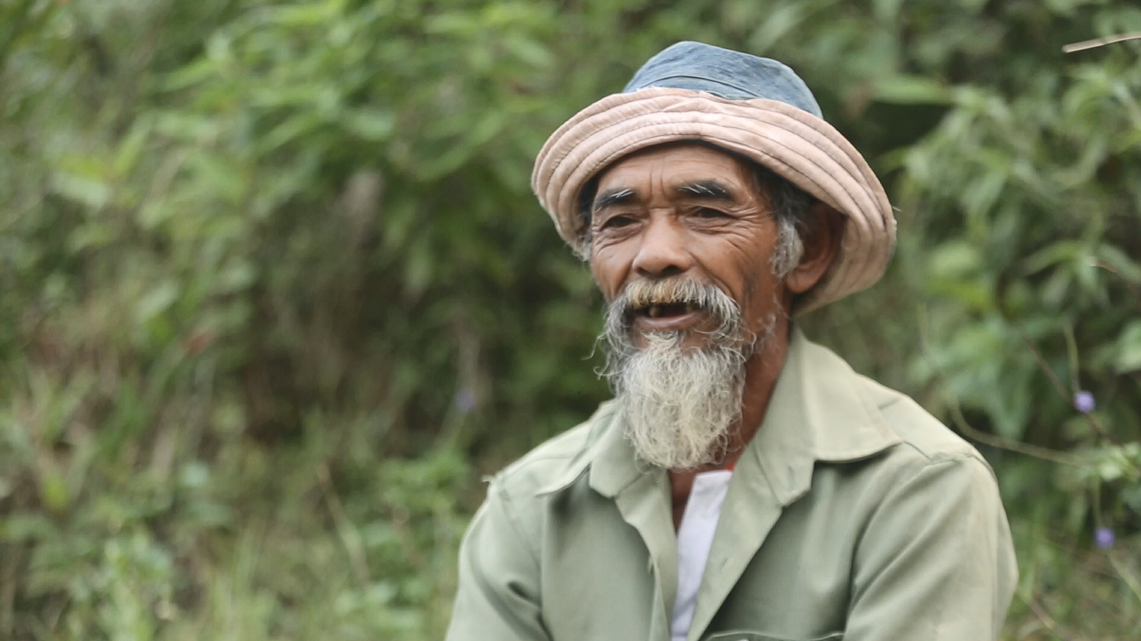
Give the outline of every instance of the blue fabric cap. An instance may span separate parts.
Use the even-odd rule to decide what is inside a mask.
[[[627,93],[650,87],[663,87],[705,92],[729,100],[768,99],[785,103],[822,118],[821,110],[812,93],[802,79],[788,66],[778,61],[697,42],[683,41],[666,48],[643,64],[622,92]]]

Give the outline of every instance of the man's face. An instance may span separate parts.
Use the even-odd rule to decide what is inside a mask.
[[[732,156],[693,144],[655,148],[625,158],[601,174],[593,209],[591,262],[594,275],[608,301],[605,337],[611,348],[607,370],[626,417],[626,434],[641,459],[667,469],[694,469],[720,460],[741,414],[747,361],[762,352],[775,326],[785,289],[769,264],[778,238],[778,227],[755,188],[747,167]]]
[[[761,336],[780,309],[785,290],[769,264],[777,242],[778,228],[745,163],[725,153],[697,144],[677,144],[646,149],[619,161],[601,173],[592,209],[591,267],[594,276],[609,303],[633,283],[680,279],[716,286],[737,304],[748,331]],[[648,332],[684,332],[686,347],[700,347],[715,324],[707,310],[681,304],[655,304],[645,300],[635,300],[630,324],[636,344],[642,344]]]

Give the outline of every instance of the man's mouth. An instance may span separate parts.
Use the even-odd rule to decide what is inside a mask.
[[[648,303],[633,308],[631,318],[631,326],[641,331],[660,332],[685,331],[695,327],[706,319],[708,311],[696,302],[664,302]]]
[[[680,317],[694,312],[700,309],[697,305],[691,302],[672,302],[668,303],[654,303],[634,309],[635,316],[644,316],[652,319]]]
[[[715,286],[681,278],[672,278],[660,281],[638,280],[632,281],[621,296],[621,306],[613,306],[611,310],[620,311],[621,316],[609,316],[611,321],[619,323],[613,329],[631,331],[637,334],[655,333],[689,332],[704,328],[714,330],[724,321],[725,310],[733,306],[727,295]]]

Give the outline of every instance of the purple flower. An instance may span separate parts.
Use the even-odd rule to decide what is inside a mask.
[[[469,388],[462,388],[456,392],[453,398],[453,403],[455,407],[460,413],[465,414],[473,410],[477,404],[477,399],[475,393]]]
[[[1096,409],[1096,402],[1092,393],[1088,391],[1083,390],[1075,393],[1073,399],[1073,405],[1080,413],[1088,414]]]
[[[1111,547],[1115,544],[1116,537],[1114,532],[1111,528],[1102,526],[1097,528],[1095,532],[1095,543],[1098,548],[1103,549],[1107,549]]]

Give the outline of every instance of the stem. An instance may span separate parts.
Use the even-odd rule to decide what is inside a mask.
[[[1067,634],[1064,634],[1056,622],[1035,599],[1031,598],[1027,603],[1031,610],[1043,625],[1055,635],[1065,641],[1069,641],[1073,638]]]
[[[1036,346],[1022,325],[1016,321],[1008,319],[1007,322],[1013,326],[1019,333],[1024,343],[1034,356],[1039,365],[1041,370],[1045,373],[1057,392],[1069,405],[1073,406],[1073,400],[1072,395],[1049,365],[1045,358]],[[1103,439],[1115,445],[1121,444],[1108,433],[1091,413],[1083,413],[1082,415],[1087,423],[1095,433]]]
[[[1063,46],[1063,53],[1071,53],[1115,43],[1135,39],[1141,39],[1141,33],[1132,33],[1130,34],[1122,34],[1098,38],[1070,44]]]
[[[1066,340],[1070,370],[1071,388],[1075,390],[1080,390],[1081,388],[1079,377],[1079,358],[1077,346],[1072,323],[1067,323],[1064,329],[1064,333]]]
[[[1093,266],[1104,269],[1119,277],[1126,288],[1130,292],[1137,302],[1141,307],[1141,288],[1131,282],[1114,266],[1102,260],[1094,260],[1092,263]]]
[[[317,474],[321,489],[334,520],[337,531],[353,564],[357,579],[361,586],[367,586],[369,582],[369,572],[366,555],[358,532],[349,519],[345,510],[333,487],[327,463],[322,462],[317,469]]]
[[[971,426],[966,420],[957,401],[951,395],[947,395],[947,399],[951,404],[952,418],[958,430],[967,437],[992,447],[1003,449],[1055,463],[1077,467],[1081,467],[1075,460],[1063,453],[1051,449],[1015,441],[981,431]]]
[[[952,394],[944,392],[944,396],[951,409],[952,419],[959,431],[969,438],[989,446],[1014,452],[1055,463],[1078,467],[1078,463],[1066,454],[1042,447],[1015,441],[981,431],[971,426],[964,416],[957,398]],[[931,354],[927,338],[926,307],[920,307],[921,321],[918,323],[922,352],[935,371],[942,391],[947,389],[946,379]]]
[[[1114,553],[1108,551],[1107,557],[1114,569],[1130,589],[1134,596],[1141,602],[1141,585],[1135,577],[1124,568]]]
[[[17,15],[9,24],[0,38],[0,73],[3,73],[12,46],[18,37],[33,30],[27,27],[30,19],[35,0],[25,0],[19,8],[12,11]],[[44,12],[44,19],[58,7],[60,3],[53,3]]]

